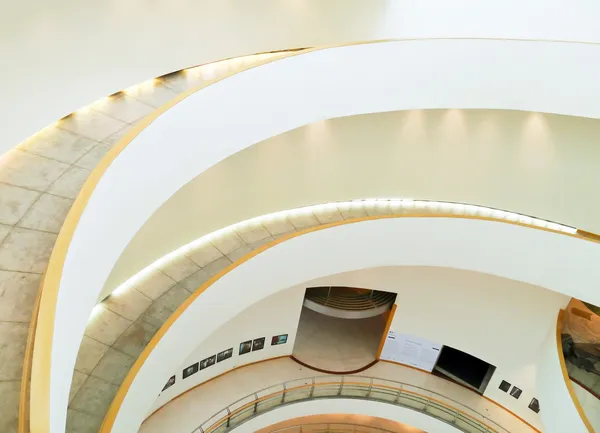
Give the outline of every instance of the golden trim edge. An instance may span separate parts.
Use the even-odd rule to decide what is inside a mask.
[[[17,433],[29,433],[29,427],[28,423],[29,419],[29,383],[32,369],[33,355],[33,351],[39,308],[45,275],[42,274],[39,287],[36,296],[33,307],[31,320],[29,326],[23,362],[20,392],[19,399],[18,426]]]

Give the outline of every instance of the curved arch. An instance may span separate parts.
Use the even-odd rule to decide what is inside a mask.
[[[227,315],[236,314],[244,308],[277,291],[319,276],[369,267],[403,265],[424,265],[452,267],[497,275],[577,296],[586,288],[594,287],[600,279],[600,269],[591,265],[600,259],[600,247],[596,244],[548,232],[494,222],[468,219],[424,218],[382,218],[358,223],[341,225],[322,230],[311,230],[301,236],[297,234],[286,242],[276,241],[274,245],[262,247],[214,277],[196,292],[166,323],[140,357],[119,391],[105,420],[103,432],[136,430],[155,397],[147,389],[160,389],[162,379],[179,366],[172,356],[183,342],[182,337],[198,318],[202,317],[204,326],[197,330],[199,342],[226,320],[222,316],[226,308]],[[298,260],[302,261],[302,267],[291,267],[286,264]],[[236,288],[238,292],[224,297],[224,290]],[[272,272],[260,271],[266,265]],[[251,286],[257,289],[240,291]]]

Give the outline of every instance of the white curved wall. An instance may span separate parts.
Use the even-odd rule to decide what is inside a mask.
[[[200,384],[232,369],[263,360],[292,354],[306,287],[298,286],[277,293],[250,307],[233,317],[213,334],[200,346],[195,345],[194,333],[190,333],[190,353],[181,363],[178,369],[171,373],[176,375],[176,381],[174,385],[159,394],[151,410],[153,412],[179,395]],[[229,348],[233,346],[233,356],[229,359],[216,364],[210,368],[202,370],[182,380],[182,373],[183,369],[212,355]],[[239,343],[261,337],[265,337],[265,347],[261,350],[239,355]],[[271,346],[271,336],[288,334],[287,344]]]
[[[225,365],[203,371],[189,379],[180,380],[180,371],[192,363],[224,349],[229,341],[239,342],[266,334],[259,331],[261,324],[272,333],[279,333],[275,328],[290,330],[290,340],[293,345],[305,288],[313,286],[348,286],[363,287],[397,293],[396,310],[390,329],[398,333],[413,335],[467,352],[496,366],[496,370],[484,394],[538,428],[542,428],[539,416],[527,407],[532,398],[538,398],[535,380],[539,349],[550,328],[555,328],[557,312],[568,304],[569,297],[540,287],[486,274],[455,269],[435,267],[412,267],[402,266],[364,269],[327,276],[281,291],[247,308],[200,344],[172,374],[178,374],[176,383],[156,399],[152,411],[199,383],[231,367]],[[502,379],[519,387],[524,392],[518,400],[497,389]],[[264,350],[255,354],[263,359],[287,353]],[[195,334],[188,334],[187,347],[194,347],[197,343]],[[233,363],[247,360],[243,358],[231,358]],[[187,407],[195,405],[193,396]],[[515,422],[515,430],[521,427],[520,422]]]
[[[505,108],[596,116],[600,111],[596,103],[600,96],[596,78],[600,69],[600,46],[587,44],[470,40],[441,40],[369,44],[318,51],[281,60],[246,71],[212,85],[175,106],[147,128],[124,150],[108,169],[91,196],[72,239],[64,266],[56,308],[52,360],[52,377],[61,378],[53,382],[50,401],[52,430],[63,428],[69,385],[69,376],[76,357],[76,342],[80,341],[90,312],[115,262],[135,233],[155,210],[182,186],[201,172],[233,153],[272,136],[317,120],[356,114],[416,108]],[[513,66],[523,59],[528,59],[528,67],[521,70]],[[563,92],[549,92],[548,88],[562,88]],[[584,289],[582,298],[593,296]],[[222,104],[228,100],[235,100],[236,104]],[[579,292],[579,288],[568,287],[571,292]],[[131,177],[133,166],[137,176]]]
[[[254,145],[229,157],[202,173],[180,189],[146,221],[121,255],[105,285],[104,296],[133,274],[158,258],[204,235],[227,225],[272,212],[315,204],[371,197],[402,197],[448,201],[483,205],[548,219],[600,234],[600,202],[588,199],[596,195],[600,177],[596,161],[600,161],[600,120],[515,111],[485,110],[410,110],[330,119],[298,128]]]
[[[135,432],[153,404],[157,390],[161,389],[165,378],[170,376],[190,350],[188,338],[189,329],[195,329],[198,344],[226,322],[228,318],[282,289],[324,276],[365,268],[385,266],[437,266],[471,270],[500,276],[544,287],[570,295],[588,292],[600,282],[600,269],[594,265],[600,258],[600,245],[548,232],[500,223],[487,221],[435,218],[400,218],[376,220],[339,226],[305,234],[276,245],[237,267],[210,286],[175,322],[147,359],[135,378],[116,418],[112,432]],[[173,357],[174,353],[181,353],[181,359]],[[539,398],[544,401],[547,395],[540,393]],[[300,262],[303,266],[289,266]],[[56,387],[53,391],[57,393],[61,390]]]
[[[542,428],[539,415],[529,409],[528,405],[532,398],[538,398],[544,407],[544,400],[537,393],[536,372],[540,346],[544,342],[549,329],[555,329],[557,312],[566,306],[570,298],[543,288],[485,274],[442,268],[392,268],[365,269],[360,271],[332,275],[310,283],[320,285],[353,285],[398,293],[396,301],[397,307],[390,329],[400,334],[413,335],[461,350],[494,365],[496,369],[485,391],[484,395],[508,409],[538,429]],[[497,388],[503,379],[523,390],[520,398],[516,399]]]
[[[336,413],[361,415],[378,417],[406,424],[426,432],[437,433],[456,433],[461,431],[449,424],[414,410],[379,402],[356,399],[334,399],[307,401],[284,406],[258,416],[231,430],[236,433],[252,433],[270,425],[297,417],[315,415]]]
[[[562,356],[557,345],[556,328],[549,331],[540,351],[538,362],[537,377],[537,382],[540,395],[544,395],[544,401],[540,405],[540,415],[545,428],[543,433],[562,433],[566,432],[579,433],[590,433],[581,418],[571,397],[561,368],[559,356]]]
[[[600,5],[590,0],[517,1],[429,0],[416,3],[408,0],[298,1],[253,0],[244,2],[199,0],[156,1],[150,6],[142,0],[124,2],[112,0],[87,4],[65,0],[47,0],[42,3],[27,0],[5,4],[0,19],[0,49],[4,55],[0,84],[3,103],[0,108],[1,154],[38,130],[77,109],[109,94],[154,77],[190,66],[230,57],[279,49],[347,43],[356,41],[389,38],[471,37],[520,38],[598,42],[600,35],[596,21]]]

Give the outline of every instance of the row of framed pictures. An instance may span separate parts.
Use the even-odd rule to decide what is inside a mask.
[[[182,378],[184,379],[198,372],[232,357],[233,355],[233,348],[230,348],[209,357],[208,357],[185,368],[182,372]],[[265,343],[265,337],[261,337],[255,339],[242,342],[239,346],[238,355],[243,355],[253,351],[263,350]],[[288,334],[283,334],[281,335],[273,336],[271,339],[271,346],[287,344]],[[173,385],[176,380],[176,376],[172,375],[169,379],[161,391],[164,391]]]
[[[518,400],[522,393],[522,390],[516,386],[512,386],[509,382],[502,380],[499,386],[499,389],[510,394],[510,395]],[[537,413],[539,413],[540,409],[539,401],[535,398],[533,398],[528,406],[528,408]]]

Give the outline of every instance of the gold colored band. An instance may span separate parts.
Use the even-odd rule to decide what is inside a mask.
[[[36,297],[33,308],[32,317],[30,323],[24,356],[22,374],[20,392],[18,427],[18,433],[29,433],[29,428],[28,424],[29,416],[29,383],[31,375],[35,334],[37,324],[39,307],[40,303],[44,279],[44,274],[42,276]]]

